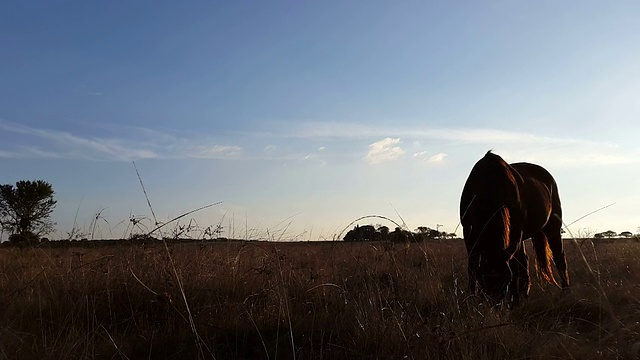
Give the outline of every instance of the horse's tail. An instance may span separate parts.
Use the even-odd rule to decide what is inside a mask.
[[[539,235],[532,238],[532,242],[536,256],[536,268],[539,274],[548,282],[557,286],[559,286],[554,277],[552,272],[551,265],[552,253],[546,235],[540,233]]]

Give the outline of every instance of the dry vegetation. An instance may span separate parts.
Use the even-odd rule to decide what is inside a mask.
[[[217,242],[174,244],[166,248],[163,244],[57,248],[0,248],[0,359],[433,359],[592,359],[637,358],[640,338],[640,243],[629,241],[599,243],[583,242],[582,250],[597,275],[592,277],[574,245],[566,243],[573,288],[565,293],[534,278],[531,297],[516,309],[488,308],[484,302],[466,293],[465,251],[461,239],[410,244]]]

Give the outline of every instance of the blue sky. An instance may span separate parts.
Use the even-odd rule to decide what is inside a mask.
[[[409,227],[444,225],[440,230],[454,231],[458,223],[458,197],[471,167],[490,148],[509,161],[532,161],[547,167],[557,178],[567,223],[603,206],[616,204],[569,227],[578,234],[609,230],[635,232],[640,224],[639,162],[640,104],[640,3],[591,1],[489,2],[366,1],[270,2],[170,1],[20,1],[0,4],[0,184],[26,179],[43,179],[52,183],[59,203],[53,215],[61,238],[75,225],[88,233],[96,212],[102,212],[95,237],[118,237],[127,233],[130,215],[152,218],[131,161],[136,162],[159,222],[218,200],[224,203],[189,216],[202,227],[222,223],[227,235],[252,238],[330,239],[357,217],[374,214],[405,221]]]

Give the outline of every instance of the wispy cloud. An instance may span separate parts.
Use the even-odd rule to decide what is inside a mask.
[[[624,151],[620,148],[610,145],[602,145],[598,147],[593,147],[569,146],[553,148],[540,148],[535,151],[528,151],[524,149],[512,149],[501,152],[504,158],[510,161],[524,161],[536,163],[542,163],[552,166],[560,166],[583,167],[588,168],[594,166],[608,166],[637,164],[640,160],[640,153],[637,149],[629,151]]]
[[[400,127],[380,126],[364,124],[335,122],[308,122],[292,126],[287,136],[302,138],[345,138],[362,139],[377,138],[385,136],[416,140],[442,140],[467,144],[485,144],[490,145],[513,144],[552,144],[585,143],[586,141],[577,139],[543,136],[527,133],[494,129],[478,128],[458,128]]]
[[[427,144],[438,143],[440,147],[449,147],[451,153],[460,146],[476,146],[485,150],[496,149],[502,153],[518,155],[513,157],[515,161],[542,159],[546,162],[566,166],[579,166],[588,165],[603,166],[636,163],[640,162],[640,149],[609,142],[605,140],[597,141],[567,137],[556,137],[516,131],[482,128],[462,128],[394,127],[332,122],[321,123],[311,122],[296,125],[287,136],[305,139],[324,139],[331,138],[337,141],[344,139],[352,141],[365,140],[386,137],[390,139],[403,139],[410,142],[416,147],[414,157],[432,164],[444,161],[445,153],[428,156],[428,152],[420,149]],[[384,141],[372,144],[366,159],[371,164],[394,153]],[[397,151],[404,151],[399,146]]]
[[[46,129],[35,128],[27,126],[4,121],[0,121],[0,129],[8,132],[46,141],[39,141],[40,146],[49,145],[48,149],[31,145],[31,153],[35,156],[46,154],[50,156],[67,157],[73,157],[93,159],[131,160],[135,159],[156,158],[157,154],[150,150],[134,147],[116,139],[90,138],[85,138],[74,135],[68,132]]]
[[[196,152],[191,157],[200,158],[226,158],[239,156],[242,152],[242,147],[237,146],[217,145],[211,146],[200,146],[196,148]]]
[[[0,120],[0,130],[24,137],[30,146],[18,145],[11,149],[0,149],[0,157],[20,157],[45,158],[49,157],[68,158],[80,158],[101,161],[124,161],[159,158],[187,158],[191,157],[208,158],[221,158],[239,155],[242,149],[238,146],[218,145],[203,145],[196,143],[191,139],[183,139],[148,129],[129,129],[134,135],[129,134],[121,137],[113,137],[83,136],[64,131],[33,127]],[[4,147],[8,146],[6,141]]]
[[[436,164],[444,162],[444,160],[447,155],[446,153],[439,153],[431,155],[430,154],[430,153],[426,151],[422,151],[414,154],[413,157],[418,160],[424,163],[429,164]]]
[[[1,151],[0,149],[0,158],[16,158],[20,157],[17,153],[13,152],[5,151]]]
[[[387,138],[381,140],[373,143],[369,145],[369,150],[365,158],[366,162],[370,164],[376,164],[391,161],[396,159],[403,155],[405,152],[400,146],[394,146],[400,143],[400,138],[391,138],[387,137]]]
[[[161,131],[157,129],[103,125],[93,129],[92,135],[86,135],[87,127],[65,131],[34,127],[0,120],[0,158],[75,158],[102,161],[125,161],[145,159],[182,159],[193,158],[216,159],[249,159],[269,161],[312,161],[325,164],[335,161],[344,162],[362,159],[362,146],[368,143],[368,149],[364,159],[367,164],[377,164],[399,159],[408,151],[413,154],[412,158],[427,164],[444,163],[447,156],[459,156],[461,149],[471,149],[477,146],[479,153],[493,148],[507,159],[515,161],[528,161],[565,166],[604,166],[640,163],[640,148],[603,141],[592,141],[492,129],[428,128],[394,128],[373,125],[330,123],[310,123],[291,126],[267,135],[258,132],[253,134],[246,133],[239,137],[223,134],[224,142],[206,133],[182,133],[169,129]],[[434,152],[431,148],[436,143],[441,152]],[[330,152],[323,145],[331,143]],[[407,143],[401,147],[401,139]]]
[[[328,164],[328,161],[325,159],[326,155],[325,146],[320,146],[322,147],[318,147],[316,151],[306,154],[303,158],[304,161],[317,164],[321,166],[324,166]]]
[[[45,151],[40,149],[29,146],[19,146],[14,149],[10,151],[0,151],[0,158],[11,159],[39,158],[46,159],[52,159],[61,158],[60,155],[49,151]]]

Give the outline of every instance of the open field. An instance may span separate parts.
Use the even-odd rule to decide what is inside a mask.
[[[91,247],[45,248],[0,248],[0,359],[419,359],[639,359],[640,334],[640,243],[630,240],[593,243],[585,240],[581,248],[595,274],[590,273],[574,243],[565,243],[573,289],[566,293],[533,277],[531,297],[514,310],[487,307],[481,299],[467,296],[464,246],[461,240],[435,240],[409,244],[324,242],[312,243],[220,242],[172,244],[165,248],[164,243]]]

